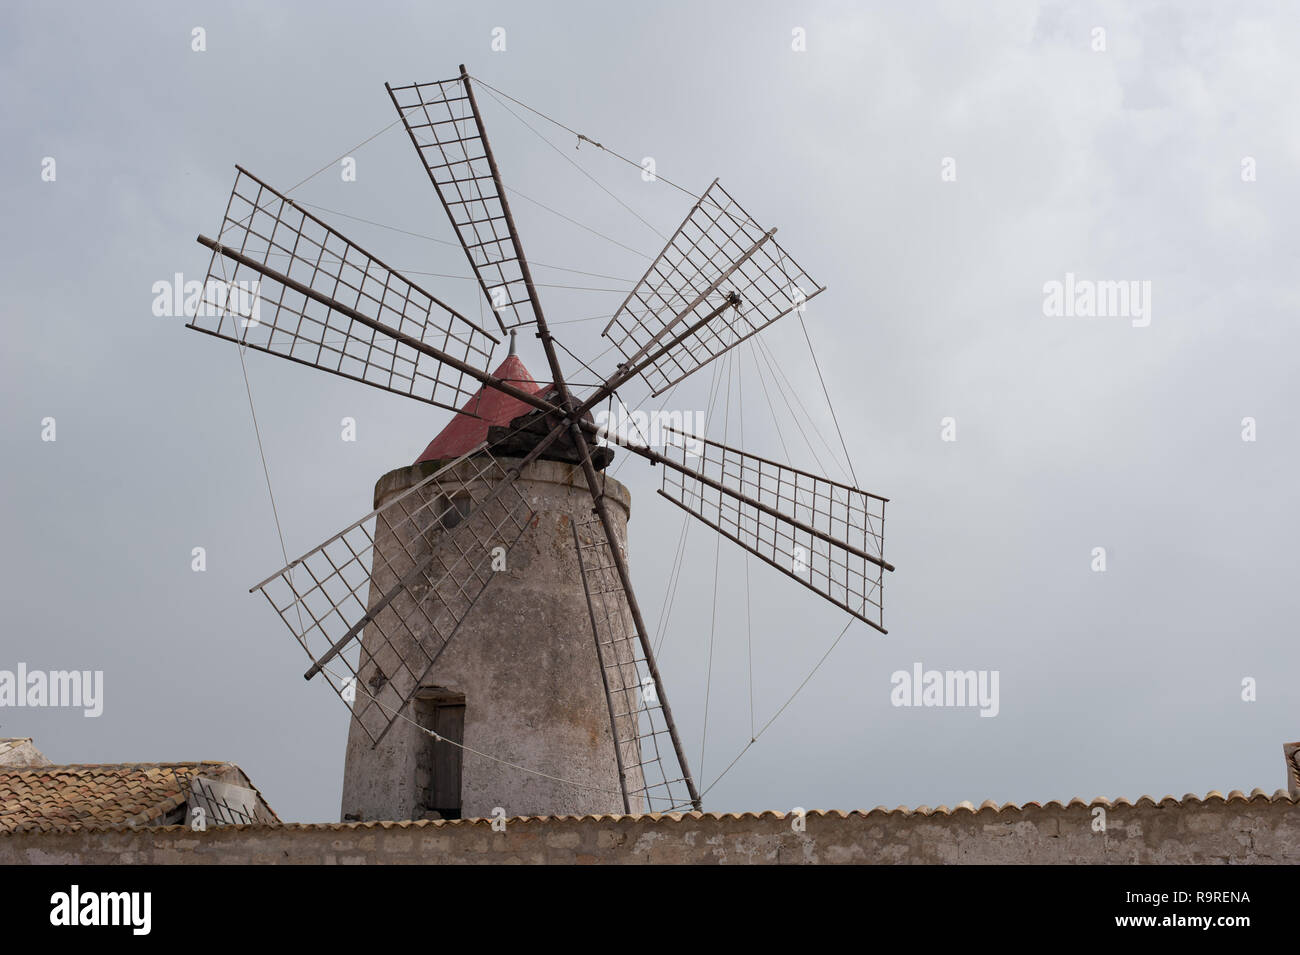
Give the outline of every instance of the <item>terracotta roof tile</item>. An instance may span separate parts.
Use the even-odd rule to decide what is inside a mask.
[[[76,764],[33,767],[0,768],[0,832],[43,831],[150,825],[163,819],[167,813],[187,802],[184,788],[194,775],[220,777],[236,767],[228,762],[202,761],[190,763]]]

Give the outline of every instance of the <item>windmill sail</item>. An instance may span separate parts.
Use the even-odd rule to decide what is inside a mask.
[[[472,268],[502,330],[534,323],[540,310],[527,262],[518,241],[508,203],[463,66],[460,78],[387,89],[453,226]]]
[[[388,503],[353,524],[257,586],[313,661],[307,677],[321,673],[345,702],[372,743],[377,744],[404,709],[502,564],[500,559],[521,536],[533,514],[509,473],[481,446],[438,469]],[[393,545],[376,548],[377,537]]]
[[[824,291],[773,238],[775,230],[765,230],[715,181],[701,197],[603,331],[624,358],[623,368],[637,370],[657,395]]]
[[[685,771],[677,759],[669,718],[663,705],[663,687],[656,684],[642,643],[638,638],[615,567],[604,528],[595,518],[572,526],[595,645],[610,716],[611,730],[626,812],[663,812],[691,808],[693,802]]]
[[[895,569],[884,558],[884,523],[886,498],[671,428],[664,428],[670,438],[661,461],[665,465],[659,494],[735,543],[869,625],[883,633],[883,573]]]
[[[478,387],[480,381],[414,346],[412,342],[429,346],[475,370],[486,370],[496,339],[485,330],[399,274],[246,170],[239,167],[218,239],[199,239],[213,251],[201,299],[188,327],[399,394],[455,411]]]

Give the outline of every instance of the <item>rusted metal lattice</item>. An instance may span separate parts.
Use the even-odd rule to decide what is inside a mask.
[[[496,338],[399,274],[250,173],[239,167],[217,241],[206,240],[213,252],[200,303],[189,327],[367,384],[453,410],[477,390],[480,381],[415,348],[412,342],[431,346],[476,369],[486,370]]]
[[[774,239],[775,230],[765,230],[715,181],[696,204],[602,332],[624,357],[625,368],[637,368],[657,395],[823,291]]]
[[[461,242],[473,270],[503,330],[536,322],[540,310],[533,293],[527,262],[521,250],[505,196],[472,99],[472,91],[463,78],[399,87],[387,89]]]
[[[625,812],[663,812],[690,807],[692,802],[683,771],[677,760],[660,699],[660,689],[632,619],[603,527],[597,519],[571,525],[608,707]]]
[[[373,743],[379,742],[403,711],[486,587],[531,518],[532,510],[502,466],[481,446],[436,471],[254,588],[262,591],[313,661],[306,678],[323,673]],[[396,545],[388,553],[374,547],[377,536]]]
[[[735,543],[883,633],[883,572],[894,568],[884,560],[884,526],[886,498],[711,441],[667,427],[666,456],[674,466],[664,468],[660,494]]]

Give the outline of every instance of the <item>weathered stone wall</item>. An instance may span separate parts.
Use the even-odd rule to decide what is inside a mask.
[[[620,812],[623,808],[609,714],[571,527],[591,520],[591,499],[578,466],[541,459],[528,465],[515,483],[535,515],[510,552],[506,569],[498,572],[423,682],[465,695],[465,719],[461,793],[465,816],[491,816],[498,806],[508,815]],[[341,816],[345,819],[422,819],[420,760],[430,738],[408,720],[399,720],[375,748],[355,720],[351,723],[346,753]],[[376,548],[390,559],[379,563],[370,589],[371,605],[392,588],[409,561],[393,533],[382,524],[376,531]],[[447,462],[428,462],[387,473],[376,485],[376,506],[386,503]],[[611,477],[602,479],[619,546],[625,549],[631,503],[629,490]],[[369,663],[360,673],[369,682],[376,666],[388,675],[397,671],[394,655],[377,632],[368,628],[364,637]],[[442,644],[433,622],[449,633],[450,623],[431,612],[407,615],[408,624],[427,648]],[[478,469],[471,460],[439,479],[443,487],[468,487]],[[491,538],[491,508],[475,517],[481,537]],[[622,598],[617,603],[624,633],[634,631]],[[619,737],[635,737],[634,717],[623,718]],[[620,669],[606,670],[616,693],[625,678]],[[409,659],[419,671],[427,657],[412,652]],[[403,628],[391,623],[386,632],[400,636]],[[453,595],[458,586],[448,581],[442,587]],[[639,752],[631,752],[629,762],[639,764]],[[558,780],[582,780],[582,788]],[[533,773],[523,773],[509,764],[528,767]],[[502,457],[502,468],[516,462]],[[369,702],[359,693],[358,707]]]
[[[1287,794],[1257,794],[1175,800],[1058,805],[968,809],[806,814],[804,832],[795,831],[792,817],[777,813],[722,815],[563,817],[511,819],[500,833],[485,820],[235,827],[196,833],[177,827],[163,829],[0,834],[0,863],[433,863],[1094,863],[1300,863],[1300,809]],[[1094,831],[1097,807],[1105,811],[1106,832]]]

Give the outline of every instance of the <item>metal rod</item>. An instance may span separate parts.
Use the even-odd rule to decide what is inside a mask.
[[[383,323],[379,322],[261,262],[201,234],[196,241],[210,249],[332,309],[421,353],[438,360],[488,386],[544,411],[563,414],[564,410],[532,393],[519,388],[466,362]]]
[[[651,449],[620,439],[612,432],[603,432],[603,435],[631,451],[656,463],[665,465],[743,503],[750,505],[769,515],[795,527],[823,541],[838,547],[885,570],[892,572],[896,569],[892,564],[853,545],[843,541],[734,489],[730,488],[700,472],[689,468]]]
[[[368,608],[361,618],[313,664],[304,674],[304,679],[310,680],[318,673],[369,623],[380,613],[427,568],[434,558],[432,550],[429,555],[412,567],[410,571],[400,579],[394,587],[381,597],[379,601]]]
[[[377,747],[396,723],[400,710],[425,683],[437,662],[453,640],[459,633],[463,624],[484,593],[493,578],[490,577],[487,583],[483,584],[469,601],[469,605],[441,646],[416,680],[412,691],[402,703],[398,710],[391,716],[385,728],[372,742],[372,750]],[[529,515],[518,533],[507,549],[511,549],[523,534],[532,518],[533,513],[530,509]],[[372,698],[377,703],[378,698]]]
[[[652,390],[652,396],[657,396],[663,393],[676,384],[705,367],[731,350],[757,334],[794,309],[794,305],[774,318],[761,324],[755,326],[748,332],[735,338],[727,347],[716,353],[712,354],[693,368],[685,371],[673,379],[667,380],[656,390]],[[805,297],[804,302],[808,302],[826,289],[822,287]]]
[[[623,380],[629,379],[656,361],[664,355],[672,348],[701,329],[728,308],[739,306],[741,300],[736,293],[732,292],[726,302],[711,311],[663,346],[636,365],[627,369],[618,382],[620,386]]]
[[[646,280],[667,251],[674,243],[703,201],[705,196],[719,183],[716,177],[708,188],[699,196],[687,215],[650,265],[637,283],[632,289],[618,309],[602,331],[602,337],[607,336],[619,313],[623,311],[637,290]]]
[[[732,541],[779,571],[790,577],[846,612],[884,634],[889,633],[884,627],[869,619],[846,603],[816,588],[810,583],[756,549],[747,545],[738,537],[671,496],[660,489],[657,493],[723,536]],[[864,604],[867,602],[864,595]]]
[[[591,450],[584,435],[584,423],[572,400],[545,316],[528,275],[526,264],[520,250],[520,261],[536,314],[537,332],[553,378],[553,383],[560,395],[561,412],[572,436],[596,513],[600,519],[637,631],[650,672],[659,693],[660,704],[692,802],[697,811],[701,808],[701,801],[689,768],[662,684],[640,608],[637,602],[626,563],[619,550],[613,524],[608,512],[599,480],[591,461]],[[495,177],[498,173],[488,143],[484,137],[485,154]],[[462,66],[462,76],[468,94],[473,104],[473,94],[468,75]],[[503,209],[509,219],[509,212],[502,195]],[[511,219],[509,220],[511,234],[517,240]]]
[[[455,225],[456,221],[443,194],[442,189],[435,177],[432,170],[424,159],[423,149],[416,137],[411,125],[404,120],[403,124],[414,147],[429,178],[450,221]],[[486,296],[487,291],[483,284],[478,268],[465,244],[461,242],[460,244],[483,291]],[[385,88],[401,118],[405,119],[405,115],[396,98],[393,87],[386,82]],[[404,90],[414,88],[418,90],[418,86],[400,88]],[[503,325],[498,315],[497,320],[499,325]],[[423,102],[422,94],[417,100]],[[458,119],[454,117],[449,122],[454,122]],[[436,134],[434,143],[437,144]]]
[[[643,355],[666,333],[681,321],[742,264],[754,255],[765,242],[772,238],[776,231],[774,227],[758,240],[684,310],[669,322],[621,365],[619,370],[586,399],[577,410],[576,414],[580,416],[605,399],[624,383],[663,355],[674,346],[704,326],[715,317],[736,303],[729,296],[727,302],[693,324],[688,329],[660,348],[650,357],[634,364]],[[699,364],[696,370],[709,362]]]
[[[499,343],[500,339],[471,319],[405,277],[401,272],[366,251],[364,254],[375,264],[391,273],[401,276],[412,288],[416,288],[444,310],[454,315],[488,338],[495,344]],[[327,231],[337,236],[359,252],[363,251],[322,220],[245,168],[236,164],[237,171],[258,184],[261,188],[274,195],[296,211],[317,224]],[[254,207],[254,211],[258,211],[260,203],[251,203]],[[321,243],[322,253],[326,250]]]
[[[839,481],[798,468],[789,465],[785,463],[751,453],[702,436],[696,435],[664,424],[661,429],[717,448],[725,452],[730,452],[787,471],[848,491],[859,494],[887,504],[890,499]]]
[[[695,811],[702,810],[701,798],[694,782],[663,685],[640,608],[633,589],[627,564],[619,548],[604,496],[599,486],[599,480],[590,459],[591,453],[582,430],[576,422],[571,424],[571,432],[578,447],[579,456],[596,511],[606,535],[612,559],[626,597],[646,662],[658,694],[660,707]]]
[[[406,575],[372,607],[368,608],[364,615],[305,672],[304,679],[311,680],[330,661],[407,586],[409,582],[425,570],[435,557],[435,550],[431,548],[429,554]],[[564,432],[566,423],[562,421],[554,427],[550,433],[529,451],[527,455],[510,468],[491,491],[471,514],[465,515],[466,520],[481,512],[509,487],[527,465],[531,463]]]
[[[696,297],[692,302],[654,335],[633,354],[627,360],[629,364],[636,361],[649,350],[652,345],[679,323],[701,303],[743,264],[747,261],[768,241],[773,237],[777,230],[772,228],[756,241],[734,262],[700,293]]]
[[[692,325],[685,331],[634,367],[625,362],[616,373],[599,386],[595,392],[582,402],[575,413],[579,418],[597,404],[612,394],[620,387],[647,366],[656,361],[671,348],[701,328],[726,309],[738,303],[730,298],[726,302]]]
[[[597,659],[607,703],[610,720],[611,733],[617,765],[623,805],[625,814],[630,814],[630,803],[627,788],[626,775],[619,738],[613,703],[600,640],[600,635],[582,553],[581,543],[577,535],[576,522],[570,522],[578,559],[580,576],[592,625],[593,637],[596,645]]]
[[[566,415],[563,409],[440,350],[375,320],[348,306],[246,255],[200,235],[199,243],[265,276],[400,342],[415,350],[441,361],[492,388],[549,413]],[[727,487],[650,449],[619,440],[616,436],[609,434],[620,445],[643,457],[701,481],[718,490],[787,522],[827,542],[843,547],[850,552],[890,571],[895,569],[893,565],[843,542]],[[568,405],[568,392],[542,312],[538,309],[538,327],[552,372],[563,399]],[[581,411],[612,393],[612,388],[605,386],[583,404]],[[598,503],[601,493],[593,468],[588,488]],[[578,418],[575,425],[582,432],[601,433],[595,425]],[[585,438],[579,445],[580,454],[590,454]],[[672,733],[676,742],[675,725]],[[639,633],[643,625],[638,621]]]
[[[429,481],[435,481],[445,473],[470,457],[484,450],[488,446],[485,441],[474,448],[439,468],[403,493],[390,501],[382,507],[378,507],[347,526],[306,554],[294,560],[249,589],[250,594],[265,587],[269,583],[300,564],[306,559],[320,552],[352,530],[358,527],[376,515],[386,507],[396,503],[417,492],[419,488]]]
[[[479,135],[483,145],[485,157],[497,188],[498,198],[519,265],[522,278],[539,322],[542,322],[542,312],[539,299],[535,288],[528,263],[524,255],[504,186],[501,180],[498,167],[483,125],[468,72],[463,64],[460,64],[460,74]],[[498,322],[504,326],[498,315]]]
[[[830,544],[840,547],[852,554],[891,572],[895,571],[895,566],[888,562],[760,502],[672,459],[652,449],[620,438],[613,432],[601,429],[589,422],[579,420],[578,427],[583,431],[612,440],[620,446],[656,464],[661,464],[703,483],[737,500],[750,505],[807,533]],[[889,500],[851,487],[856,492],[884,501]],[[819,477],[808,472],[797,471],[809,477]],[[768,462],[784,468],[777,462]]]

